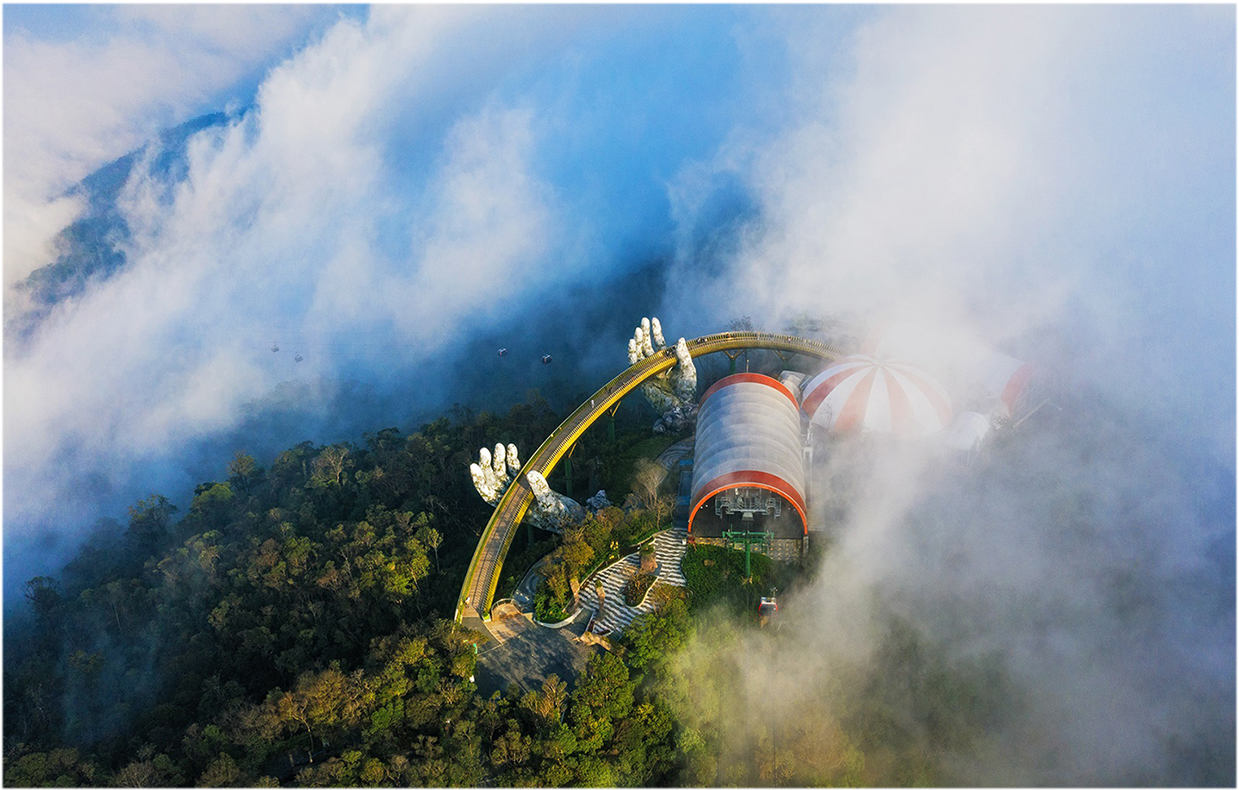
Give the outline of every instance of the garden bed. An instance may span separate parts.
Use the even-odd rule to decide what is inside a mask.
[[[541,580],[536,588],[535,597],[534,618],[540,623],[550,625],[557,624],[569,619],[576,613],[571,601],[561,602],[554,596],[545,580]]]
[[[625,603],[630,607],[639,607],[657,579],[657,573],[638,573],[626,582],[624,588],[624,595]]]

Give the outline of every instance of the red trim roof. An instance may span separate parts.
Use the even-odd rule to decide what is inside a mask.
[[[805,398],[802,408],[806,415],[812,418],[821,403],[837,385],[848,378],[861,372],[862,368],[856,366],[862,364],[869,365],[873,364],[873,359],[854,355],[834,362],[827,370],[834,367],[841,366],[845,363],[856,363],[844,368],[827,379],[819,383],[810,390],[805,391]],[[807,388],[813,379],[808,379],[805,384]]]
[[[1033,367],[1025,362],[1014,372],[1006,384],[1001,395],[1001,399],[1006,405],[1009,414],[1013,415],[1015,402],[1020,394],[1027,386],[1034,372]]]
[[[805,532],[807,535],[807,520],[804,501],[795,488],[778,476],[755,470],[742,470],[721,475],[711,480],[698,489],[704,493],[691,503],[689,512],[688,531],[691,535],[693,521],[700,505],[716,494],[729,488],[738,487],[758,488],[779,494],[792,504],[800,514]]]
[[[760,383],[774,388],[783,394],[790,400],[794,407],[799,408],[799,404],[796,398],[787,387],[774,378],[762,374],[750,373],[736,373],[723,378],[710,387],[701,398],[700,404],[704,405],[705,401],[715,392],[724,387],[740,383]]]
[[[902,361],[877,358],[865,355],[853,355],[835,362],[806,385],[802,410],[810,419],[814,418],[821,405],[839,386],[855,377],[855,385],[839,407],[839,412],[833,424],[836,431],[858,430],[866,418],[871,390],[880,376],[885,386],[886,402],[890,412],[890,430],[897,434],[916,434],[917,422],[907,386],[928,403],[944,428],[950,424],[952,412],[949,402],[938,389],[939,385],[918,368]],[[828,378],[818,379],[829,373]]]

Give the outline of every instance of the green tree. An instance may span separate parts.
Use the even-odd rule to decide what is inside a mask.
[[[49,576],[36,576],[25,583],[25,597],[30,603],[36,615],[43,627],[49,628],[54,626],[61,603],[61,597],[58,591],[55,579]]]
[[[648,510],[653,510],[658,498],[659,489],[666,474],[666,470],[657,462],[647,458],[640,458],[634,464],[632,476],[632,490],[644,508]]]
[[[571,717],[578,742],[586,751],[595,751],[601,748],[609,739],[613,730],[613,721],[627,715],[633,704],[633,686],[629,681],[628,669],[620,658],[607,651],[591,658],[577,688],[573,693]]]
[[[566,691],[566,683],[560,679],[557,675],[553,674],[545,678],[539,690],[528,692],[522,699],[522,706],[535,716],[536,720],[544,725],[548,725],[560,721],[567,696]]]
[[[207,483],[197,486],[191,505],[191,513],[203,518],[210,527],[217,529],[227,524],[230,516],[230,508],[235,495],[229,482]]]
[[[166,537],[171,518],[177,509],[164,496],[153,494],[129,508],[129,523],[126,536],[131,545],[141,558],[146,558]]]
[[[243,786],[247,783],[244,775],[231,756],[225,753],[220,755],[210,763],[197,780],[196,785],[200,787],[224,787]]]
[[[341,484],[347,470],[355,465],[353,459],[349,458],[349,446],[342,444],[337,444],[322,449],[314,459],[312,466],[312,472],[309,485],[313,487],[322,487],[337,486]]]
[[[424,545],[429,546],[434,553],[436,571],[439,567],[438,547],[442,544],[443,537],[436,529],[426,524],[418,528],[415,538]],[[423,518],[427,514],[422,514]]]
[[[261,475],[262,470],[256,463],[252,456],[238,450],[233,459],[229,464],[227,470],[230,476],[229,481],[237,486],[245,495],[249,495],[255,483]]]
[[[100,771],[94,761],[82,759],[77,748],[57,748],[47,752],[35,752],[13,757],[14,749],[6,744],[5,757],[4,785],[14,787],[62,787],[91,785],[100,781]]]
[[[645,670],[657,664],[667,655],[678,651],[687,641],[691,626],[686,604],[682,598],[678,597],[653,612],[637,617],[624,632],[622,642],[627,649],[626,659],[634,670]]]
[[[111,783],[120,787],[172,787],[184,783],[182,775],[168,755],[163,753],[155,754],[153,746],[147,745],[138,751],[138,757],[115,774]]]

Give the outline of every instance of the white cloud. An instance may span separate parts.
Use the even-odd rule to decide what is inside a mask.
[[[1174,395],[1163,418],[1200,401],[1190,390],[1205,374],[1183,356],[1202,344],[1216,358],[1233,355],[1233,285],[1233,216],[1233,89],[1234,44],[1223,37],[1227,14],[1198,14],[1166,9],[1000,8],[889,9],[857,30],[847,66],[808,45],[821,33],[809,24],[788,31],[800,59],[788,130],[772,139],[728,146],[713,163],[686,171],[676,194],[683,223],[690,224],[716,173],[735,172],[757,198],[757,219],[748,224],[721,278],[684,265],[682,292],[701,294],[693,309],[719,315],[760,314],[773,325],[800,311],[958,323],[1020,354],[1031,350],[1029,337],[1071,336],[1070,358],[1047,360],[1085,370],[1134,407],[1162,408],[1145,394],[1130,355],[1140,353],[1157,367]],[[1233,437],[1233,405],[1223,392],[1207,401],[1224,437]],[[1188,50],[1182,41],[1211,42],[1211,49]]]
[[[5,241],[5,293],[33,270],[54,260],[46,242],[67,224],[62,193],[99,166],[134,149],[161,130],[202,112],[238,81],[305,34],[322,12],[307,6],[120,6],[92,9],[92,36],[66,41],[39,40],[7,19],[4,47]]]
[[[960,783],[1071,784],[1154,782],[1185,776],[1166,754],[1168,732],[1190,742],[1200,732],[1233,733],[1233,617],[1203,612],[1230,584],[1212,553],[1233,545],[1234,525],[1213,496],[1207,513],[1185,472],[1207,456],[1223,474],[1234,469],[1234,10],[1203,14],[1186,8],[884,8],[855,32],[847,59],[811,46],[822,31],[802,22],[787,33],[798,58],[787,129],[765,141],[739,135],[712,162],[688,167],[673,189],[682,228],[691,228],[726,175],[739,178],[755,197],[753,216],[711,269],[686,242],[671,287],[683,311],[725,319],[747,313],[773,329],[796,313],[931,322],[1037,360],[1068,375],[1061,405],[1074,413],[1056,429],[1031,427],[1009,438],[991,474],[957,475],[914,448],[882,453],[870,469],[841,442],[823,459],[848,468],[847,483],[828,488],[818,476],[815,497],[847,503],[846,516],[830,526],[834,542],[813,588],[788,602],[798,648],[774,658],[776,670],[809,678],[845,656],[865,666],[876,635],[867,614],[894,610],[957,660],[995,653],[1029,696],[1013,725],[991,728],[984,761],[953,766]],[[761,646],[730,645],[735,665]],[[784,713],[802,716],[809,686]],[[743,675],[759,686],[768,667]],[[1178,591],[1193,582],[1198,599]]]
[[[255,111],[225,126],[206,129],[189,141],[186,177],[166,184],[139,162],[118,203],[132,231],[125,267],[70,302],[59,304],[26,343],[8,348],[5,414],[8,524],[43,528],[52,514],[66,519],[85,506],[80,481],[95,474],[123,491],[131,474],[235,423],[243,404],[264,398],[281,380],[308,375],[327,377],[361,366],[395,376],[466,331],[507,316],[528,291],[551,286],[565,267],[543,265],[555,242],[553,192],[531,169],[536,143],[533,112],[489,100],[461,111],[443,141],[431,135],[415,141],[431,150],[427,177],[411,178],[400,171],[392,106],[404,113],[437,110],[428,79],[471,48],[486,48],[472,12],[441,9],[385,9],[366,23],[343,19],[317,42],[273,70],[259,89]],[[306,351],[306,364],[289,368],[297,351]],[[268,349],[283,336],[283,356]]]

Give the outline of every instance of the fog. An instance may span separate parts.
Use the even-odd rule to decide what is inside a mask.
[[[813,585],[787,598],[780,632],[700,639],[679,667],[701,690],[683,701],[682,715],[742,756],[767,754],[769,734],[782,732],[789,752],[808,726],[829,766],[848,764],[837,734],[872,690],[900,684],[907,669],[890,663],[891,623],[900,623],[960,678],[995,672],[1004,685],[977,684],[976,705],[992,707],[983,735],[945,759],[947,784],[1228,784],[1234,782],[1234,435],[1234,15],[1183,9],[933,9],[900,10],[866,22],[849,42],[847,80],[805,81],[788,115],[799,120],[767,142],[732,145],[694,176],[699,190],[736,180],[752,198],[751,219],[727,232],[721,272],[703,272],[690,249],[681,249],[667,293],[699,296],[679,308],[692,315],[721,304],[774,328],[795,315],[849,317],[864,328],[895,320],[921,322],[924,343],[940,365],[985,344],[1028,359],[1061,377],[1056,403],[1008,436],[972,471],[921,444],[859,449],[839,441],[815,456],[814,483],[830,543]],[[788,39],[811,75],[816,31],[798,20]],[[894,693],[890,716],[911,723],[923,701]],[[910,725],[930,754],[935,733]],[[696,192],[685,199],[686,213],[709,200]],[[878,783],[908,781],[889,766]],[[1189,55],[1187,40],[1212,43]]]
[[[776,331],[801,314],[867,327],[898,318],[937,328],[944,356],[963,343],[990,346],[1055,371],[1062,385],[1056,408],[1019,432],[977,472],[946,469],[917,446],[884,455],[847,491],[815,584],[788,601],[788,630],[776,651],[756,636],[735,659],[736,672],[799,678],[827,712],[840,705],[834,669],[862,666],[881,651],[883,618],[898,617],[960,667],[982,655],[997,663],[1021,705],[950,769],[959,783],[1207,782],[1234,757],[1235,159],[1235,15],[1232,7],[380,8],[345,16],[288,7],[272,37],[216,42],[228,25],[207,14],[177,34],[218,59],[173,58],[164,39],[124,22],[93,35],[20,29],[5,9],[5,322],[34,310],[17,282],[58,257],[57,234],[87,208],[70,185],[118,156],[140,150],[116,205],[129,231],[116,242],[124,264],[53,306],[24,332],[5,331],[5,608],[27,577],[58,568],[95,522],[154,490],[180,501],[242,449],[263,457],[300,441],[348,441],[392,424],[407,429],[453,402],[503,408],[536,386],[553,398],[611,377],[624,362],[624,341],[641,315],[658,314],[669,337],[718,331],[739,315]],[[189,137],[181,168],[159,169],[155,131],[221,109],[228,118]],[[131,87],[84,103],[80,75],[95,69],[99,84]],[[704,638],[684,660],[687,668],[725,661]],[[766,702],[762,715],[796,714]],[[1230,756],[1199,756],[1221,742]],[[198,75],[183,93],[176,75]],[[178,27],[156,15],[142,25]]]

